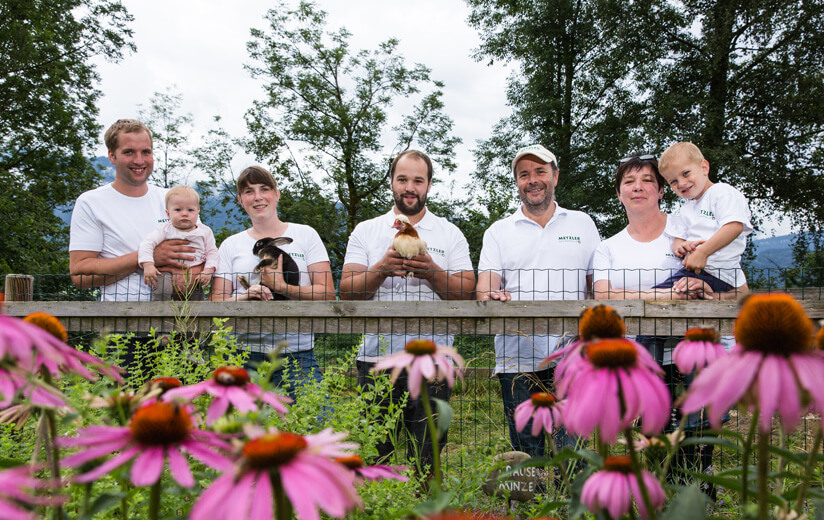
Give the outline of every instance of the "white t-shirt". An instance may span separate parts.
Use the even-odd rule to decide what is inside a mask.
[[[218,251],[212,230],[204,224],[198,223],[195,228],[187,231],[182,231],[174,227],[170,221],[158,226],[142,241],[138,250],[138,263],[154,262],[153,255],[155,247],[165,240],[176,239],[188,240],[195,251],[189,254],[193,256],[192,260],[180,261],[188,267],[204,264],[203,268],[218,268]]]
[[[681,260],[672,251],[672,237],[663,232],[654,241],[642,242],[633,239],[626,228],[617,234],[601,242],[594,252],[593,260],[594,282],[608,279],[613,289],[635,291],[647,290],[664,281],[676,272],[682,267]]]
[[[746,197],[734,187],[724,183],[714,183],[699,199],[687,200],[681,208],[678,219],[669,219],[667,227],[667,233],[687,241],[708,240],[725,224],[733,222],[743,223],[743,231],[729,244],[708,257],[705,271],[735,287],[740,286],[747,280],[740,266],[740,259],[746,247],[746,238],[753,230],[750,220],[751,216]]]
[[[233,285],[233,295],[241,294],[246,291],[237,281],[237,276],[241,274],[247,277],[252,285],[260,283],[260,274],[253,272],[260,260],[252,251],[256,241],[246,230],[226,238],[219,248],[219,265],[215,276],[226,279]],[[278,247],[290,255],[297,265],[300,275],[300,286],[312,285],[308,271],[308,266],[316,263],[329,261],[328,254],[318,233],[312,228],[301,224],[289,223],[282,236],[292,238],[293,242]],[[267,352],[274,349],[280,341],[286,340],[287,344],[286,351],[291,352],[303,351],[312,349],[314,336],[310,333],[286,333],[282,334],[260,333],[240,333],[238,337],[239,342],[249,346],[252,351]],[[278,301],[265,302],[277,306]]]
[[[459,228],[447,220],[427,210],[421,220],[413,226],[427,245],[427,252],[435,263],[450,274],[472,270],[468,243]],[[369,269],[381,260],[391,245],[397,230],[392,227],[395,220],[394,209],[385,214],[357,225],[349,238],[344,263],[364,265]],[[372,299],[379,301],[437,301],[441,299],[428,280],[411,277],[387,277],[378,289]],[[363,345],[357,358],[362,361],[374,361],[378,356],[402,351],[408,341],[422,337],[429,339],[438,344],[451,346],[454,338],[449,335],[422,335],[404,331],[397,334],[389,334],[381,335],[380,342],[377,334],[365,334]]]
[[[83,193],[76,201],[71,218],[69,251],[91,251],[100,253],[100,258],[114,258],[137,251],[141,241],[161,223],[168,221],[165,209],[165,196],[168,190],[150,185],[146,194],[140,197],[130,197],[122,194],[113,188],[112,184],[108,184]],[[101,301],[152,301],[152,291],[150,287],[143,283],[142,271],[136,271],[128,276],[102,288]]]
[[[478,270],[495,272],[501,276],[503,288],[510,292],[513,300],[582,300],[586,298],[586,275],[591,273],[593,252],[601,241],[593,219],[582,212],[564,209],[553,202],[556,210],[545,228],[528,218],[521,207],[512,215],[496,222],[485,232]],[[495,339],[496,359],[495,373],[533,372],[543,359],[557,347],[560,335],[534,335],[528,330],[521,330],[519,334],[497,335]]]

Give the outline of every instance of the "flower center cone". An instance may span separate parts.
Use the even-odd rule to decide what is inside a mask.
[[[170,403],[159,402],[143,407],[136,411],[131,420],[130,427],[133,438],[142,444],[155,445],[167,445],[179,442],[186,438],[191,428],[191,420],[187,411],[178,405]]]
[[[265,469],[282,465],[291,461],[308,446],[307,442],[302,436],[287,432],[281,432],[274,434],[265,435],[247,442],[243,449],[243,455],[250,467],[257,469]]]

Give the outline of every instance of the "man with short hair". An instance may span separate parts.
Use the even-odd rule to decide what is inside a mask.
[[[152,289],[144,283],[137,258],[140,242],[160,224],[168,220],[165,210],[165,189],[149,185],[147,181],[153,170],[152,137],[148,128],[136,119],[120,119],[107,130],[105,137],[109,160],[115,168],[115,180],[111,183],[83,193],[78,198],[72,213],[69,250],[69,267],[73,282],[82,289],[101,287],[101,301],[151,301]],[[155,264],[163,271],[182,271],[183,265],[177,261],[190,259],[193,251],[186,240],[168,240],[160,244],[154,251]]]
[[[420,151],[408,150],[398,155],[390,166],[390,185],[395,203],[388,213],[357,225],[349,239],[340,281],[340,297],[345,300],[412,301],[434,301],[450,299],[472,299],[475,286],[475,276],[470,259],[467,241],[457,226],[427,210],[425,202],[431,186],[433,170],[430,158]],[[359,385],[373,385],[369,372],[381,355],[402,351],[407,342],[422,337],[417,332],[404,332],[382,335],[366,334],[357,361]],[[422,465],[432,464],[432,446],[421,399],[408,399],[404,411],[404,422],[409,431],[408,455],[412,457],[418,449]],[[396,230],[393,226],[397,215],[405,215],[427,246],[426,252],[410,259],[403,258],[392,245]],[[430,397],[449,399],[451,390],[442,382],[428,385]],[[406,391],[406,373],[395,382],[391,399],[398,402]],[[453,336],[439,334],[422,336],[439,344],[452,346]],[[392,452],[391,440],[378,444],[379,456],[384,459]]]
[[[562,208],[555,201],[554,192],[560,176],[556,156],[540,144],[519,149],[511,165],[522,204],[515,213],[494,223],[485,233],[478,269],[477,299],[482,301],[537,300],[577,300],[589,297],[592,282],[591,259],[600,239],[593,220],[585,213]],[[536,392],[549,392],[552,384],[552,369],[538,371],[537,367],[544,358],[558,347],[560,335],[538,335],[525,329],[521,334],[505,334],[495,336],[496,365],[495,370],[501,383],[505,417],[507,421],[513,449],[523,451],[533,456],[543,456],[545,447],[543,435],[531,436],[531,420],[523,432],[516,431],[513,415],[516,407]]]

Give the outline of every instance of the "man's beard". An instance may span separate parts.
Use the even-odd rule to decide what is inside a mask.
[[[544,199],[541,201],[536,203],[530,202],[528,196],[519,189],[519,197],[523,204],[526,211],[530,213],[539,215],[544,213],[549,208],[553,201],[554,197],[554,189],[551,193],[547,184],[544,193]]]
[[[409,216],[417,215],[420,211],[424,209],[426,201],[426,194],[421,197],[416,195],[417,201],[412,207],[408,206],[403,199],[404,194],[393,193],[395,205],[400,213]]]

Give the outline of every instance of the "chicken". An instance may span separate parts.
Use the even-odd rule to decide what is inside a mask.
[[[426,253],[427,249],[426,242],[421,239],[409,220],[405,215],[401,214],[396,217],[393,227],[398,230],[393,240],[393,247],[399,255],[406,259],[410,259],[416,256]]]

